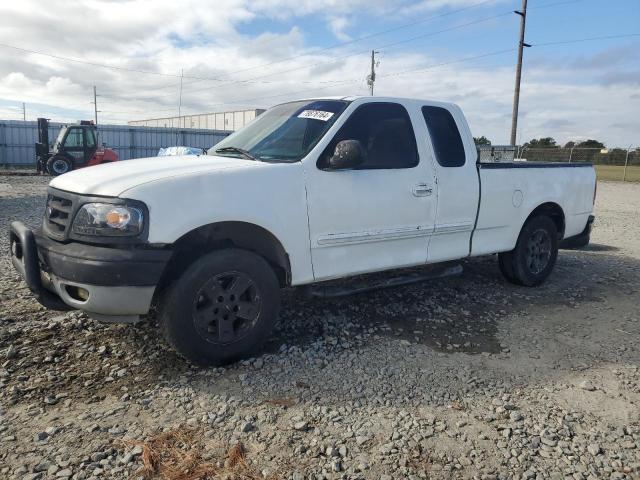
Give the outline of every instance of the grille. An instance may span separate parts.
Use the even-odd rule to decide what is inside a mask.
[[[45,229],[49,236],[56,239],[65,239],[69,230],[74,205],[72,199],[57,193],[49,193],[47,199],[44,223]]]

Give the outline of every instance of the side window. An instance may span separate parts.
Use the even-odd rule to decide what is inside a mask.
[[[74,148],[83,147],[82,129],[78,128],[71,128],[68,132],[64,145],[67,148]]]
[[[365,151],[365,159],[363,163],[358,169],[394,169],[415,167],[419,161],[415,136],[410,118],[405,108],[401,105],[394,103],[367,103],[356,109],[350,116],[320,157],[318,161],[318,168],[324,168],[327,164],[328,160],[333,153],[338,142],[344,140],[358,140],[362,145]]]
[[[87,146],[88,148],[92,148],[96,146],[95,132],[91,129],[87,129],[86,132],[86,138]]]
[[[450,112],[445,108],[433,106],[423,106],[422,111],[431,139],[435,153],[436,160],[442,167],[459,167],[465,164],[465,155],[464,146],[456,123]]]

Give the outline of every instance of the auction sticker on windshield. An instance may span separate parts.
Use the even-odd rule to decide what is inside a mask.
[[[317,110],[305,110],[299,114],[297,118],[307,118],[319,120],[324,121],[328,121],[334,114],[334,112],[330,112]]]

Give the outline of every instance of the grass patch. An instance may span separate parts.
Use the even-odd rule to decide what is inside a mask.
[[[622,181],[624,173],[624,166],[606,165],[595,165],[598,180],[613,181]],[[633,182],[640,182],[640,166],[627,166],[626,181]]]

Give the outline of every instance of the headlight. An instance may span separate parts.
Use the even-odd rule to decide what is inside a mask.
[[[79,235],[106,236],[118,237],[139,235],[144,230],[144,216],[142,210],[135,207],[123,205],[117,205],[102,203],[89,203],[83,205],[78,211],[73,221],[72,232]]]

